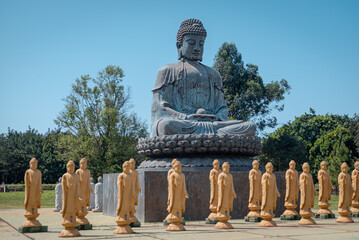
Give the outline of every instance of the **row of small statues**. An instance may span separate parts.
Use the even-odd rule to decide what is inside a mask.
[[[80,236],[78,229],[78,225],[82,229],[92,229],[92,226],[86,217],[90,201],[92,189],[91,184],[91,176],[90,172],[87,168],[87,160],[84,158],[80,160],[80,167],[75,173],[75,165],[74,161],[69,161],[66,166],[67,172],[62,176],[61,181],[62,205],[59,205],[59,199],[56,200],[57,204],[55,211],[60,210],[63,218],[62,225],[66,228],[58,235],[61,237],[73,237]],[[123,163],[123,173],[120,174],[118,180],[118,199],[117,222],[119,226],[113,233],[132,233],[132,229],[127,225],[132,222],[139,223],[137,219],[134,215],[140,189],[138,181],[138,173],[135,169],[136,161],[132,159]],[[37,169],[38,161],[34,157],[30,162],[30,167],[25,174],[25,199],[24,203],[26,220],[22,225],[22,229],[27,228],[35,228],[42,227],[42,224],[36,219],[39,215],[38,210],[41,206],[42,183],[42,176],[41,171]],[[97,201],[95,196],[95,200],[98,204],[97,209],[102,205],[102,197],[99,193]],[[102,179],[99,179],[99,187],[95,191],[102,194]],[[60,189],[55,190],[59,193]],[[58,199],[60,194],[57,194]]]
[[[91,191],[89,206],[87,208],[88,211],[98,212],[102,212],[103,202],[103,180],[101,176],[100,177],[99,175],[97,184],[94,184],[92,176],[90,179]],[[62,177],[59,178],[59,182],[55,187],[55,207],[52,212],[62,212],[62,188],[61,181]]]
[[[259,169],[259,162],[255,159],[252,164],[253,168],[249,173],[250,190],[249,203],[248,208],[251,210],[246,217],[246,221],[260,221],[259,227],[273,227],[277,225],[273,220],[277,199],[280,195],[276,183],[276,178],[273,172],[273,166],[270,162],[266,164],[265,168],[266,172],[263,175]],[[302,165],[303,171],[298,180],[298,173],[295,169],[296,163],[292,160],[289,164],[289,168],[286,172],[286,186],[285,205],[286,209],[280,219],[299,220],[299,224],[304,225],[312,225],[317,223],[311,218],[314,214],[311,209],[314,207],[314,199],[317,192],[314,187],[312,175],[309,173],[310,167],[307,162]],[[220,169],[220,164],[218,160],[213,160],[213,168],[210,172],[209,177],[211,189],[210,196],[210,210],[212,211],[206,220],[209,223],[216,223],[215,228],[222,229],[230,229],[234,227],[227,221],[231,218],[230,213],[233,208],[233,201],[237,196],[234,190],[232,175],[229,173],[230,165],[226,162],[222,164],[222,172]],[[181,170],[181,163],[175,159],[172,162],[172,168],[168,173],[168,209],[169,214],[166,219],[171,222],[167,229],[169,231],[176,231],[185,230],[181,223],[183,220],[182,214],[185,210],[185,201],[188,196],[186,189],[185,177]],[[338,177],[339,193],[338,212],[341,216],[335,221],[345,223],[353,222],[350,214],[359,217],[359,160],[354,164],[355,168],[352,173],[352,180],[348,172],[348,165],[344,162],[341,166],[341,172]],[[331,199],[332,186],[326,162],[324,160],[321,164],[321,169],[318,173],[319,187],[319,193],[318,204],[321,209],[317,213],[317,217],[330,218],[336,218],[329,208],[330,205],[328,201]],[[301,193],[300,202],[300,213],[296,212],[299,189]]]
[[[86,218],[87,208],[90,204],[91,187],[90,172],[87,168],[87,161],[83,157],[80,161],[80,168],[75,173],[75,164],[72,160],[67,163],[67,172],[62,177],[61,183],[62,189],[62,225],[66,228],[58,235],[62,237],[69,237],[80,236],[77,226],[86,226],[91,225]],[[250,192],[248,208],[251,210],[245,219],[256,221],[261,221],[259,226],[276,226],[273,219],[277,199],[280,195],[277,186],[272,163],[268,163],[265,167],[266,171],[263,175],[259,169],[259,162],[255,159],[252,164],[254,168],[249,172]],[[312,217],[314,213],[310,210],[314,205],[315,190],[308,162],[302,165],[303,172],[298,179],[298,173],[295,169],[295,162],[291,160],[286,175],[286,188],[285,205],[287,209],[280,218],[285,219],[300,219],[299,215],[302,217],[299,223],[303,225],[316,224]],[[212,212],[207,219],[210,223],[216,223],[215,228],[224,229],[234,228],[228,221],[231,217],[230,213],[233,208],[233,201],[237,196],[234,190],[232,175],[229,173],[230,165],[226,162],[222,164],[221,172],[219,160],[214,160],[213,168],[210,172],[209,177],[211,187],[209,208]],[[123,171],[117,178],[118,195],[117,214],[116,222],[118,226],[113,233],[133,233],[130,225],[139,223],[136,217],[134,216],[140,190],[135,160],[131,159],[123,164]],[[172,167],[168,172],[167,178],[168,182],[168,197],[167,206],[168,215],[165,220],[169,222],[168,231],[181,231],[185,229],[182,223],[183,219],[182,215],[185,211],[185,201],[189,197],[186,188],[185,177],[181,170],[182,164],[175,159],[171,163]],[[341,167],[342,172],[338,175],[339,192],[338,213],[341,215],[336,222],[353,222],[350,216],[351,212],[358,217],[359,211],[359,161],[354,164],[355,168],[352,174],[352,180],[348,172],[348,165],[344,162]],[[37,168],[37,161],[34,157],[30,162],[30,169],[25,172],[25,215],[27,219],[21,227],[37,227],[43,225],[36,219],[39,215],[38,210],[41,206],[40,201],[42,191],[41,182],[41,173]],[[327,219],[335,216],[329,209],[332,187],[326,162],[322,161],[321,169],[318,173],[319,187],[319,193],[318,204],[321,208],[316,215],[325,215]],[[299,214],[296,211],[299,188],[301,193]]]
[[[317,192],[314,187],[312,175],[309,173],[310,167],[307,162],[302,165],[303,171],[298,180],[298,173],[295,169],[296,163],[292,160],[289,164],[289,168],[286,172],[285,178],[286,180],[285,210],[281,218],[285,220],[300,220],[298,224],[305,225],[317,224],[311,217],[315,214],[311,210],[314,206],[314,199]],[[249,173],[250,190],[249,203],[248,207],[251,211],[247,215],[246,220],[253,221],[259,221],[261,218],[260,226],[277,226],[272,220],[274,216],[273,212],[276,208],[276,200],[280,195],[277,188],[275,175],[273,173],[273,165],[267,162],[266,169],[266,173],[262,175],[259,169],[259,162],[255,159],[252,164],[253,168]],[[354,222],[350,216],[351,215],[359,217],[359,160],[354,165],[355,169],[352,171],[352,179],[348,172],[348,165],[344,162],[341,166],[341,172],[338,177],[339,193],[338,212],[341,216],[335,221],[346,223]],[[318,173],[319,190],[318,205],[321,209],[316,213],[316,217],[327,218],[335,218],[335,216],[329,208],[330,204],[331,194],[333,188],[327,168],[327,163],[323,160],[320,164],[321,168]],[[300,213],[296,212],[299,189],[301,193],[300,198]]]

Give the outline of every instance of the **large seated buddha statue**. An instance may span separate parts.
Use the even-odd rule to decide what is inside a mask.
[[[233,135],[254,136],[256,129],[254,122],[246,122],[239,120],[228,120],[228,109],[224,97],[222,80],[220,74],[216,70],[201,63],[204,48],[204,44],[207,33],[201,21],[193,18],[183,21],[177,34],[177,44],[179,62],[163,66],[159,69],[155,85],[153,90],[151,132],[151,137],[158,136],[181,134],[204,134]]]
[[[218,155],[236,156],[235,161],[228,158],[222,160],[228,162],[233,166],[243,166],[243,161],[237,161],[239,157],[255,156],[261,153],[261,139],[255,136],[256,127],[254,123],[240,120],[228,120],[228,108],[225,101],[221,76],[216,70],[201,63],[205,40],[207,33],[200,21],[194,18],[183,21],[177,34],[177,45],[179,62],[166,65],[159,69],[155,85],[153,89],[151,129],[150,137],[140,139],[137,146],[140,156],[155,157],[155,159],[143,162],[140,167],[156,167],[161,166],[170,167],[171,155],[182,156],[181,161],[184,166],[212,166],[213,156]],[[201,155],[201,159],[193,157],[199,154]],[[247,166],[251,167],[251,162],[248,162]],[[205,154],[209,158],[204,160]]]

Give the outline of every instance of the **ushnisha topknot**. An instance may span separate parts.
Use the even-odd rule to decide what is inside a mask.
[[[177,34],[177,43],[179,43],[179,45],[182,45],[182,40],[184,35],[190,34],[199,35],[206,37],[207,35],[207,33],[201,21],[197,19],[188,19],[184,21],[181,24]]]

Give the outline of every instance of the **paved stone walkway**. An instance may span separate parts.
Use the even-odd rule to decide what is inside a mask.
[[[141,239],[145,240],[154,239],[179,239],[183,240],[190,239],[194,239],[198,240],[205,239],[225,240],[236,239],[260,239],[264,238],[275,239],[317,239],[315,240],[323,239],[327,240],[336,239],[359,239],[359,218],[354,219],[355,223],[349,224],[340,224],[335,222],[335,219],[316,219],[318,225],[312,226],[299,226],[297,221],[283,221],[278,218],[274,219],[278,226],[275,228],[262,228],[258,227],[258,223],[248,223],[241,219],[235,219],[230,221],[235,229],[229,230],[220,230],[214,229],[212,225],[205,224],[204,221],[195,221],[187,222],[185,227],[187,231],[179,232],[166,232],[162,223],[142,223],[142,228],[134,228],[135,234],[129,235],[116,235],[112,233],[116,225],[114,217],[105,216],[101,213],[90,213],[86,216],[93,225],[93,230],[84,231],[80,231],[82,236],[75,239]],[[62,219],[60,214],[52,212],[50,208],[42,208],[38,219],[43,225],[47,225],[49,232],[41,233],[30,233],[22,234],[17,232],[17,228],[24,222],[24,209],[8,209],[0,210],[0,239],[8,240],[13,239],[58,239],[58,235],[63,228],[61,224]]]

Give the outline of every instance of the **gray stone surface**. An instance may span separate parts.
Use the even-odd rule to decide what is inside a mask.
[[[103,214],[111,216],[116,216],[117,204],[117,178],[120,173],[113,173],[111,174],[104,174],[103,181]]]
[[[139,139],[137,147],[138,153],[142,156],[157,158],[160,157],[172,156],[174,153],[177,156],[185,155],[186,156],[191,156],[200,154],[223,155],[232,155],[255,156],[261,154],[261,138],[254,136],[228,135],[206,134],[173,134],[175,135],[143,138]]]
[[[156,168],[152,169],[138,169],[141,191],[139,195],[139,199],[136,216],[142,222],[158,222],[163,220],[167,214],[167,172],[169,168]],[[208,175],[211,168],[202,167],[200,168],[189,168],[183,167],[182,170],[186,177],[187,190],[190,198],[186,200],[186,210],[184,214],[185,220],[204,220],[210,214],[209,206],[210,188],[210,184],[208,179]],[[234,187],[238,197],[234,201],[234,208],[231,214],[232,218],[244,218],[249,212],[248,206],[249,188],[248,171],[234,171],[231,167],[230,171],[233,175]],[[104,198],[104,215],[116,216],[116,209],[117,199],[113,196],[117,196],[117,188],[115,185],[118,174],[104,174]],[[285,187],[285,172],[275,172],[277,180],[277,186],[282,196],[277,200],[277,208],[275,213],[278,218],[285,209],[284,205]]]
[[[214,159],[219,159],[220,163],[229,162],[232,171],[249,171],[252,167],[252,162],[253,160],[247,157],[233,156],[221,155],[217,156],[209,155],[198,155],[196,156],[178,156],[176,159],[180,161],[183,167],[190,170],[193,169],[199,169],[204,167],[207,168],[212,168],[212,164]],[[144,169],[148,168],[156,170],[163,168],[170,168],[173,158],[167,157],[168,158],[152,158],[148,160],[142,162],[138,168],[139,169]]]

